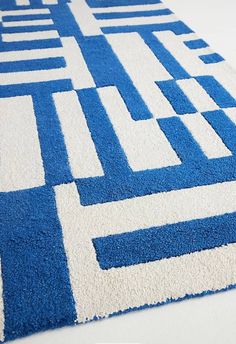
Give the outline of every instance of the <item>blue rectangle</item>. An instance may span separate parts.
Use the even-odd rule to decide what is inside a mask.
[[[183,255],[198,251],[209,249],[236,242],[236,232],[235,228],[236,218],[236,213],[235,213],[201,219],[193,220],[179,223],[145,229],[97,238],[93,239],[93,244],[96,251],[96,255],[101,269],[108,269],[129,266]]]
[[[198,57],[206,64],[216,63],[224,61],[223,57],[220,55],[216,53],[211,53],[213,54],[201,55]]]
[[[195,40],[184,41],[184,44],[190,49],[195,49],[204,48],[208,46],[208,44],[202,39],[193,39]]]

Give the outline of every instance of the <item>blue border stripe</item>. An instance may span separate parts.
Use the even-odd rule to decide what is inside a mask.
[[[61,226],[58,219],[53,189],[44,185],[43,187],[7,193],[0,193],[0,239],[3,283],[4,319],[4,327],[5,341],[45,329],[66,325],[73,325],[76,318],[76,314],[72,292],[69,279],[69,275],[63,243]]]
[[[66,65],[65,59],[62,57],[56,57],[52,58],[46,58],[30,60],[24,60],[8,62],[2,62],[0,65],[0,73],[15,72],[25,71],[44,70],[59,68],[65,67]]]
[[[156,82],[159,87],[164,95],[168,100],[170,102],[176,113],[181,115],[184,114],[192,113],[196,113],[197,111],[196,109],[188,98],[184,93],[180,87],[176,82],[175,80],[168,80],[164,81]]]
[[[201,219],[194,220],[168,225],[118,234],[93,239],[93,244],[95,248],[98,261],[101,269],[108,269],[134,265],[183,255],[198,251],[209,249],[236,242],[236,232],[235,228],[236,220],[236,211],[235,213]]]
[[[162,9],[160,10],[141,11],[127,12],[120,12],[102,13],[94,13],[95,18],[98,19],[109,19],[122,18],[141,17],[157,16],[173,14],[171,13],[173,12],[168,9]]]

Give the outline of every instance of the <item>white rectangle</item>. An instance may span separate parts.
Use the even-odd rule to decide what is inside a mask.
[[[16,0],[16,5],[19,6],[29,6],[30,5],[30,1],[28,0]]]
[[[142,25],[155,24],[168,23],[177,21],[176,17],[174,15],[170,14],[170,15],[155,16],[145,17],[136,17],[124,18],[106,19],[102,19],[98,20],[98,22],[101,27],[120,26]]]
[[[189,130],[194,138],[200,146],[203,151],[208,158],[217,158],[224,157],[233,155],[225,145],[221,139],[211,126],[204,117],[200,114],[190,114],[188,115],[180,116],[182,121]]]
[[[55,93],[53,96],[60,121],[65,141],[72,173],[75,178],[83,178],[99,176],[103,176],[103,170],[100,162],[98,158],[94,144],[92,140],[91,135],[86,122],[84,114],[75,91],[68,92]]]
[[[0,61],[3,62],[17,61],[26,60],[38,59],[43,58],[58,57],[63,56],[63,49],[59,47],[59,48],[38,49],[12,51],[0,52]]]
[[[2,23],[3,25],[3,27],[20,27],[35,26],[52,25],[54,24],[52,20],[53,19],[42,19],[40,20],[33,20],[15,21],[7,21]]]
[[[30,96],[21,96],[17,97],[5,98],[0,99],[0,159],[1,163],[0,168],[0,191],[4,192],[30,188],[44,185],[44,172],[38,135],[32,100]]]
[[[92,13],[92,9],[88,6],[84,0],[71,0],[71,3],[67,3],[80,29],[85,36],[92,36],[101,35],[102,33],[97,22]]]
[[[41,40],[48,39],[59,38],[58,32],[55,30],[50,30],[46,31],[28,32],[19,33],[16,33],[2,34],[2,38],[3,42],[7,42],[26,41]]]
[[[53,80],[66,79],[69,77],[66,68],[56,68],[58,69],[42,70],[29,71],[10,73],[0,73],[0,84],[5,85],[14,84],[18,84],[36,82],[49,81]]]
[[[66,62],[67,67],[67,71],[73,83],[74,89],[78,89],[95,87],[94,81],[85,61],[82,53],[79,46],[76,41],[74,37],[62,37],[61,40],[63,47],[63,51]]]

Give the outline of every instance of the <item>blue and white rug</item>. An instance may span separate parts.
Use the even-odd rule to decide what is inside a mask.
[[[236,74],[219,55],[211,51],[207,43],[200,39],[163,4],[157,0],[1,0],[0,83],[0,255],[1,259],[0,298],[0,340],[8,340],[46,329],[75,324],[164,303],[231,288],[236,285]]]

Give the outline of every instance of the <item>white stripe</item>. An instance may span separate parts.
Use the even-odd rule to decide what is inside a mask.
[[[59,38],[58,32],[55,30],[49,30],[51,31],[46,31],[28,32],[18,33],[2,34],[2,38],[3,42],[25,41],[37,40],[50,39],[55,38]]]
[[[67,209],[73,208],[74,216],[78,217],[78,227],[84,230],[88,236],[98,237],[126,232],[130,232],[142,228],[142,229],[169,224],[220,215],[236,211],[236,181],[231,182],[226,182],[210,185],[171,191],[118,201],[88,206],[81,206],[77,188],[73,183],[65,185],[57,186],[56,189],[61,195],[61,199],[67,199]]]
[[[191,78],[192,79],[187,79],[177,80],[178,85],[180,86],[183,91],[187,96],[199,112],[210,111],[216,110],[219,108],[218,106],[202,87],[195,79]]]
[[[76,41],[73,37],[62,37],[61,40],[63,47],[64,56],[66,61],[67,67],[67,71],[73,83],[74,88],[77,89],[95,87],[95,85],[92,77],[89,71],[81,51],[79,46]]]
[[[168,23],[177,21],[176,17],[174,15],[170,14],[170,15],[155,16],[145,17],[136,17],[124,18],[106,19],[102,19],[98,20],[98,22],[101,27],[120,26],[121,26],[142,25]]]
[[[61,48],[49,48],[47,49],[40,49],[26,50],[12,51],[0,52],[0,58],[1,62],[19,61],[22,60],[29,60],[43,58],[58,57],[63,56],[63,49]]]
[[[33,20],[17,21],[3,22],[3,26],[6,27],[22,27],[44,25],[52,25],[54,24],[52,20],[50,19],[44,19],[40,20]]]
[[[39,186],[44,184],[44,173],[35,118],[31,96],[23,96],[21,97],[4,98],[0,99],[0,143],[1,147],[0,152],[0,159],[1,163],[0,168],[0,191],[10,191],[29,188]]]
[[[96,8],[92,8],[93,13],[104,13],[123,12],[129,12],[144,11],[148,11],[164,9],[167,7],[164,4],[160,3],[156,4],[139,5],[123,6],[118,6],[106,7]]]
[[[16,5],[19,6],[25,6],[23,5],[27,6],[30,5],[30,1],[28,0],[14,0],[16,1]]]
[[[211,126],[201,114],[188,114],[190,115],[179,116],[185,125],[189,130],[202,149],[205,154],[208,158],[217,158],[224,157],[233,155],[225,145],[221,139]]]
[[[71,91],[67,92],[54,93],[53,96],[63,132],[68,153],[69,160],[73,176],[76,178],[82,178],[100,176],[104,174],[94,146],[85,118],[84,114],[75,91]]]
[[[54,5],[58,4],[58,1],[56,0],[42,0],[42,3],[45,5]]]
[[[3,342],[4,340],[4,321],[5,323],[4,310],[3,293],[3,283],[2,276],[1,259],[0,262],[0,341]]]
[[[81,0],[72,0],[70,4],[69,2],[68,5],[79,27],[83,34],[83,35],[88,36],[101,35],[102,33],[99,27],[97,22],[92,13],[92,11],[88,6],[85,1]]]
[[[105,108],[127,157],[129,164],[134,171],[159,168],[169,166],[177,165],[181,163],[164,134],[159,127],[155,119],[153,119],[142,121],[133,121],[124,102],[118,91],[115,87],[104,87],[98,89],[98,93]]]
[[[43,14],[49,14],[50,12],[50,10],[48,9],[25,9],[23,10],[9,10],[1,11],[1,15],[4,17],[5,16],[9,16],[26,15]]]
[[[179,35],[181,40],[183,41],[187,41],[199,39],[199,37],[195,34],[197,33],[191,32],[193,33],[189,32],[191,33],[183,34]]]
[[[124,232],[182,221],[228,213],[235,211],[236,197],[236,181],[211,185],[141,197],[127,200],[82,207],[80,204],[77,187],[74,183],[55,187],[56,198],[58,213],[62,226],[64,243],[68,261],[71,283],[76,305],[78,320],[82,322],[91,319],[95,316],[106,316],[114,312],[134,307],[166,301],[171,298],[175,299],[190,294],[200,293],[206,290],[217,290],[236,283],[236,268],[236,244],[229,245],[211,250],[206,250],[181,256],[128,267],[106,270],[100,270],[91,238]]]
[[[236,124],[236,108],[226,108],[228,109],[224,109],[224,113],[230,118],[230,120]]]
[[[149,48],[137,33],[128,33],[122,34],[123,33],[106,35],[108,41],[129,75],[149,109],[152,113],[154,117],[159,118],[171,116],[176,114],[171,105],[155,83],[155,81],[166,80],[171,79],[171,77]]]
[[[66,68],[56,68],[58,69],[44,70],[29,71],[10,73],[0,73],[0,84],[4,85],[13,84],[29,83],[34,82],[48,81],[52,80],[67,79],[69,78]]]

